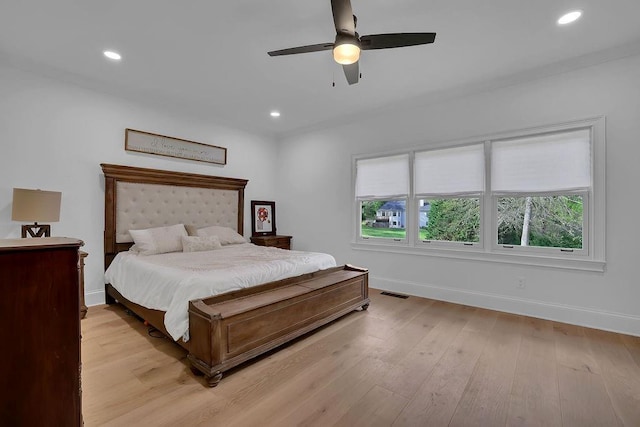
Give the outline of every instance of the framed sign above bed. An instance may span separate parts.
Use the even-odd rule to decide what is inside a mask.
[[[276,235],[275,210],[275,202],[269,201],[251,201],[252,223],[252,236],[257,236]]]
[[[227,159],[227,149],[225,148],[177,138],[146,132],[126,128],[125,136],[125,150],[191,160],[226,165]]]

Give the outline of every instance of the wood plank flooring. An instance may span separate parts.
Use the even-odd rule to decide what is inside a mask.
[[[371,288],[371,306],[367,312],[355,312],[319,330],[226,374],[216,389],[207,387],[203,378],[191,375],[185,351],[168,339],[151,337],[143,324],[118,305],[91,307],[82,324],[82,359],[83,413],[86,426],[299,426],[611,426],[640,426],[640,338],[415,297],[400,299],[383,295]]]

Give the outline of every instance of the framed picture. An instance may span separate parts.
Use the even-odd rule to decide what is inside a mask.
[[[275,202],[267,201],[251,201],[252,223],[252,236],[276,235],[275,210]]]
[[[225,165],[227,161],[227,152],[226,148],[210,145],[188,140],[126,128],[125,133],[125,150],[130,151],[157,155],[198,161],[222,165]]]

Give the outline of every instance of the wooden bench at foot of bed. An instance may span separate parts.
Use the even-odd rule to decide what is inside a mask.
[[[346,265],[220,295],[200,300],[191,301],[189,305],[189,358],[194,372],[203,373],[211,387],[217,386],[222,377],[222,373],[246,361],[330,322],[358,308],[367,309],[369,305],[368,290],[368,269]]]

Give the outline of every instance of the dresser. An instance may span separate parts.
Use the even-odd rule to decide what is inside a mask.
[[[290,250],[291,246],[291,242],[292,236],[276,235],[269,235],[265,236],[254,236],[250,238],[251,242],[257,245],[261,246],[265,246],[278,247],[278,248]]]
[[[32,426],[82,426],[81,405],[80,346],[79,249],[83,242],[75,238],[37,238],[0,240],[0,319],[2,323],[0,330],[0,341],[2,345],[0,352],[0,425]]]

